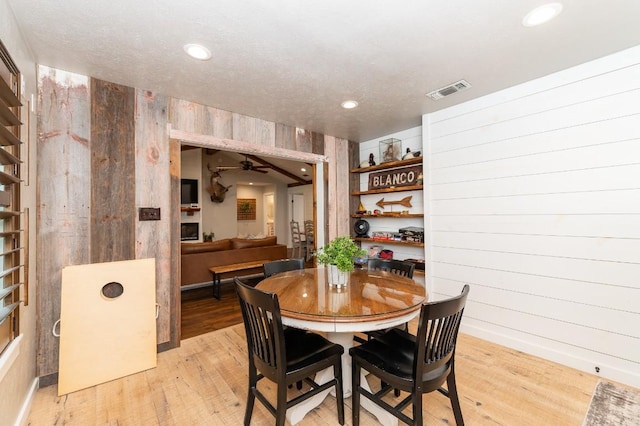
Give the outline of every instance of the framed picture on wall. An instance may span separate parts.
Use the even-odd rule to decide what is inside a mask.
[[[256,220],[256,199],[252,199],[238,198],[237,201],[237,220]]]

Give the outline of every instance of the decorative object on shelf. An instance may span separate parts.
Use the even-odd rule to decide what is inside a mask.
[[[392,260],[393,258],[393,254],[394,254],[392,250],[384,249],[382,250],[381,250],[379,254],[379,258],[388,260]]]
[[[409,147],[408,149],[407,147],[406,151],[407,152],[403,155],[402,160],[410,159],[412,158],[416,158],[420,157],[421,153],[422,152],[418,151],[412,152]]]
[[[215,233],[214,232],[206,233],[208,232],[203,232],[203,241],[206,242],[212,242],[215,237]]]
[[[419,227],[412,226],[410,227],[400,228],[398,232],[402,235],[402,239],[406,241],[416,242],[420,242],[420,243],[424,242],[424,227]]]
[[[362,249],[348,236],[341,236],[333,239],[330,243],[319,249],[315,255],[319,264],[327,265],[328,279],[330,285],[341,286],[347,285],[349,274],[354,268],[354,259],[366,255],[366,251]]]
[[[368,252],[368,256],[371,258],[377,258],[383,247],[378,245],[373,245],[369,247]]]
[[[366,209],[364,207],[363,203],[360,201],[358,208],[356,212],[356,214],[364,214],[366,213]]]
[[[417,185],[418,177],[422,172],[422,166],[418,165],[418,166],[405,167],[396,169],[391,169],[369,174],[368,185],[369,190]]]
[[[364,238],[368,238],[367,234],[370,228],[369,223],[365,220],[360,219],[362,220],[357,220],[354,225],[354,233],[355,231],[357,237]]]
[[[256,199],[245,199],[237,198],[237,220],[256,220]]]
[[[413,196],[407,196],[400,200],[392,201],[384,201],[384,198],[381,199],[375,204],[383,209],[384,209],[386,204],[387,205],[401,205],[405,207],[412,207],[411,201],[412,197]]]
[[[391,138],[379,142],[380,155],[381,163],[384,163],[393,161],[397,161],[401,159],[401,140],[393,138]]]
[[[372,153],[370,153],[368,160],[362,161],[359,165],[360,168],[370,167],[371,166],[375,166],[376,164],[375,160],[374,159],[374,154]]]

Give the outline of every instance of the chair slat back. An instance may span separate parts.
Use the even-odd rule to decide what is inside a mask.
[[[419,377],[424,373],[439,367],[449,362],[454,354],[459,329],[469,291],[469,286],[465,284],[460,295],[449,299],[427,303],[422,306],[417,334],[415,368]]]
[[[292,243],[300,243],[301,241],[301,237],[299,223],[296,221],[291,221],[290,224]]]
[[[278,300],[276,295],[272,293],[267,293],[244,284],[241,280],[235,277],[236,290],[239,298],[248,344],[249,362],[253,362],[263,375],[272,380],[277,379],[278,375],[285,375],[286,357],[283,328]]]
[[[398,275],[403,276],[410,278],[413,278],[415,268],[415,264],[411,262],[407,262],[398,260],[392,260],[373,258],[368,260],[368,270],[379,270],[388,271]]]
[[[286,259],[269,262],[263,264],[263,268],[265,277],[269,277],[278,273],[294,270],[299,270],[304,269],[304,258],[294,258],[292,259]]]

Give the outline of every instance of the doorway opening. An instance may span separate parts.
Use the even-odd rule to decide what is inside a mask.
[[[289,222],[292,218],[289,209],[289,200],[292,192],[311,194],[312,200],[304,201],[312,206],[312,217],[324,217],[324,203],[314,203],[324,198],[322,185],[314,185],[313,182],[322,182],[323,167],[324,156],[288,150],[273,148],[281,156],[274,156],[267,147],[260,147],[262,152],[249,155],[214,147],[188,144],[182,141],[181,152],[187,154],[181,157],[180,178],[198,179],[201,184],[200,205],[190,207],[196,211],[181,214],[181,222],[200,223],[200,234],[210,234],[213,243],[232,238],[275,236],[279,244],[285,244],[290,248],[289,233]],[[242,319],[236,296],[230,283],[223,284],[219,300],[213,297],[211,278],[207,277],[206,281],[180,285],[181,312],[179,325],[183,339],[241,323]],[[227,189],[223,202],[213,202],[208,191],[214,173],[218,174],[216,182]],[[240,199],[253,201],[255,217],[251,216],[252,220],[239,220]],[[258,283],[262,276],[248,276],[248,281]],[[192,243],[203,244],[203,235]],[[182,254],[182,244],[190,244],[190,241],[182,241],[180,249]],[[250,158],[251,165],[246,164],[244,158]],[[308,173],[301,173],[299,169],[307,169]],[[300,184],[303,179],[307,185]]]

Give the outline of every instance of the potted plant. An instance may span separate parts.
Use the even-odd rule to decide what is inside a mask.
[[[316,256],[318,263],[323,264],[328,266],[329,280],[329,284],[343,286],[347,284],[349,274],[354,268],[354,261],[355,259],[366,255],[366,250],[362,249],[348,236],[342,236],[336,238],[326,245],[318,250]]]

